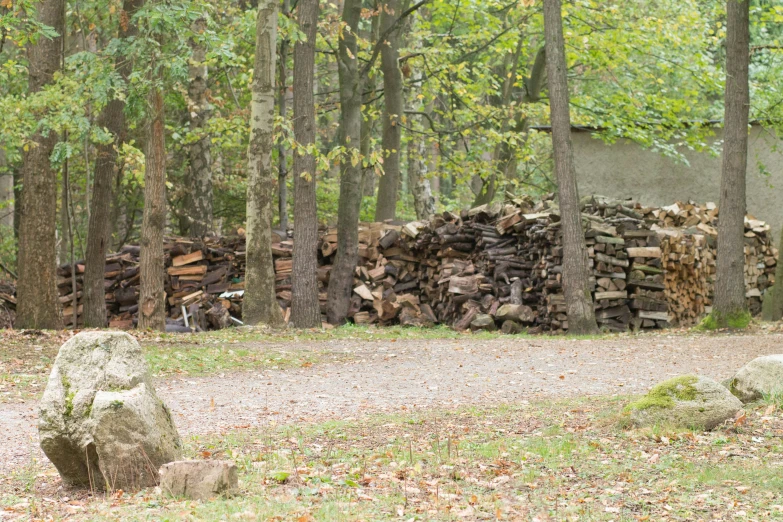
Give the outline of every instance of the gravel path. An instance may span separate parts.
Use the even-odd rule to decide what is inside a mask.
[[[354,342],[328,341],[353,356],[349,362],[318,364],[308,368],[238,373],[205,377],[169,378],[156,382],[158,394],[171,408],[181,435],[219,432],[236,427],[263,426],[274,420],[277,424],[354,417],[369,413],[530,400],[538,398],[642,393],[654,383],[671,376],[692,372],[724,380],[748,361],[763,354],[783,353],[783,334],[714,336],[650,335],[612,340],[514,339],[477,340],[470,338],[451,340]],[[36,403],[0,405],[0,474],[41,457],[36,438]],[[324,343],[300,346],[301,350],[323,349]]]

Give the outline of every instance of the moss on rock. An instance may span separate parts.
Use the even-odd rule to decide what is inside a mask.
[[[684,401],[689,400],[695,400],[697,393],[695,385],[698,380],[697,376],[687,375],[673,378],[658,384],[650,390],[647,395],[632,403],[626,408],[629,410],[644,410],[652,408],[668,409],[673,407],[676,400]]]

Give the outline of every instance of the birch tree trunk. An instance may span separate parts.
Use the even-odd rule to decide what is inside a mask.
[[[124,99],[114,98],[103,109],[98,119],[98,125],[107,129],[115,139],[110,143],[96,145],[96,157],[87,240],[86,263],[83,288],[84,296],[83,318],[85,327],[96,327],[101,328],[106,326],[106,316],[104,278],[105,258],[108,246],[111,222],[111,204],[114,199],[113,186],[118,173],[118,151],[126,140],[127,130],[124,112],[125,104]],[[119,24],[119,37],[124,39],[137,34],[137,27],[131,22],[134,15],[144,4],[144,0],[124,0],[120,18],[124,22]],[[126,82],[132,71],[132,62],[122,57],[118,57],[115,64],[115,69]]]
[[[546,56],[546,66],[548,78],[555,172],[557,180],[564,253],[563,260],[563,283],[567,312],[569,334],[589,334],[597,331],[593,302],[590,293],[586,250],[580,212],[578,191],[570,132],[569,96],[567,82],[560,0],[544,0],[544,12]]]
[[[339,85],[341,106],[340,125],[340,141],[346,152],[341,164],[340,194],[338,205],[338,244],[334,264],[331,271],[328,292],[328,302],[327,319],[331,324],[340,324],[346,321],[349,311],[354,272],[358,259],[358,227],[361,199],[361,178],[362,174],[360,152],[362,117],[361,111],[362,99],[362,89],[357,60],[357,32],[361,14],[362,0],[345,0],[342,19],[346,26],[342,38],[339,42],[338,58]]]
[[[213,230],[213,203],[211,137],[205,130],[211,113],[211,105],[207,97],[208,68],[206,64],[206,50],[203,44],[194,39],[191,42],[191,58],[189,66],[188,109],[189,128],[192,133],[200,134],[200,138],[188,146],[188,165],[190,182],[188,189],[188,233],[195,237],[202,237]],[[193,33],[203,33],[206,29],[206,19],[200,18],[193,23]]]
[[[150,89],[148,101],[150,111],[145,152],[144,199],[144,208],[140,244],[140,288],[138,322],[138,328],[165,331],[165,308],[163,235],[166,219],[166,199],[165,195],[166,161],[163,96],[159,86]]]
[[[744,219],[746,211],[746,176],[748,141],[749,95],[748,73],[749,67],[749,0],[727,0],[727,49],[724,129],[718,228],[717,265],[713,314],[719,327],[726,327],[731,319],[747,312],[744,278]]]
[[[313,328],[321,326],[321,316],[318,292],[317,269],[318,231],[316,197],[316,160],[312,153],[295,153],[293,166],[294,184],[294,231],[292,297],[292,323],[297,328]],[[297,10],[299,27],[307,39],[296,42],[294,50],[294,130],[296,142],[302,147],[315,147],[315,135],[314,75],[315,61],[315,42],[317,35],[318,0],[299,0]]]
[[[416,215],[418,220],[427,220],[435,214],[435,199],[432,192],[430,181],[427,176],[428,172],[428,160],[429,152],[427,144],[425,140],[419,138],[410,140],[408,146],[408,175],[411,192],[413,196]]]
[[[399,67],[400,27],[395,28],[381,44],[381,65],[383,73],[384,101],[382,144],[384,163],[384,175],[379,179],[375,217],[376,222],[395,218],[400,181],[401,131],[401,120],[404,110],[402,74]],[[386,34],[401,14],[402,0],[387,0],[381,4],[380,34]]]
[[[275,107],[275,75],[277,20],[277,0],[259,0],[256,33],[256,45],[252,89],[250,141],[248,155],[247,216],[246,256],[247,260],[245,290],[242,313],[244,323],[252,325],[261,323],[274,327],[282,327],[284,323],[280,307],[276,300],[274,264],[271,249],[271,225],[275,180],[272,164],[272,155]]]
[[[23,182],[18,262],[17,307],[16,328],[49,329],[59,329],[62,324],[56,284],[56,233],[57,181],[50,162],[50,156],[58,140],[57,132],[38,131],[31,138],[32,142],[23,155]],[[65,0],[43,0],[37,4],[37,17],[39,22],[54,29],[59,36],[52,38],[41,37],[29,45],[27,51],[29,66],[28,93],[35,93],[53,81],[54,73],[60,69],[65,25]]]

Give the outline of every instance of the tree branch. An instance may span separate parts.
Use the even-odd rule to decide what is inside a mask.
[[[374,64],[383,44],[388,36],[397,29],[400,22],[423,6],[430,2],[430,0],[422,0],[403,12],[379,38],[374,47],[370,59],[360,71],[360,77],[365,77]]]

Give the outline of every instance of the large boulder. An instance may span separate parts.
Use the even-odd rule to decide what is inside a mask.
[[[743,402],[748,402],[759,399],[765,396],[777,395],[783,393],[783,355],[777,354],[756,358],[739,370],[729,384],[730,391]]]
[[[711,430],[725,421],[734,417],[742,409],[742,403],[729,392],[727,388],[715,381],[706,377],[693,375],[686,375],[667,380],[655,386],[642,398],[628,406],[631,419],[636,426],[652,426],[656,425]]]
[[[38,424],[41,448],[58,470],[64,482],[73,486],[131,490],[157,484],[159,466],[181,458],[181,442],[169,411],[155,393],[147,365],[139,345],[130,335],[122,332],[83,332],[73,337],[60,348],[41,401]]]

